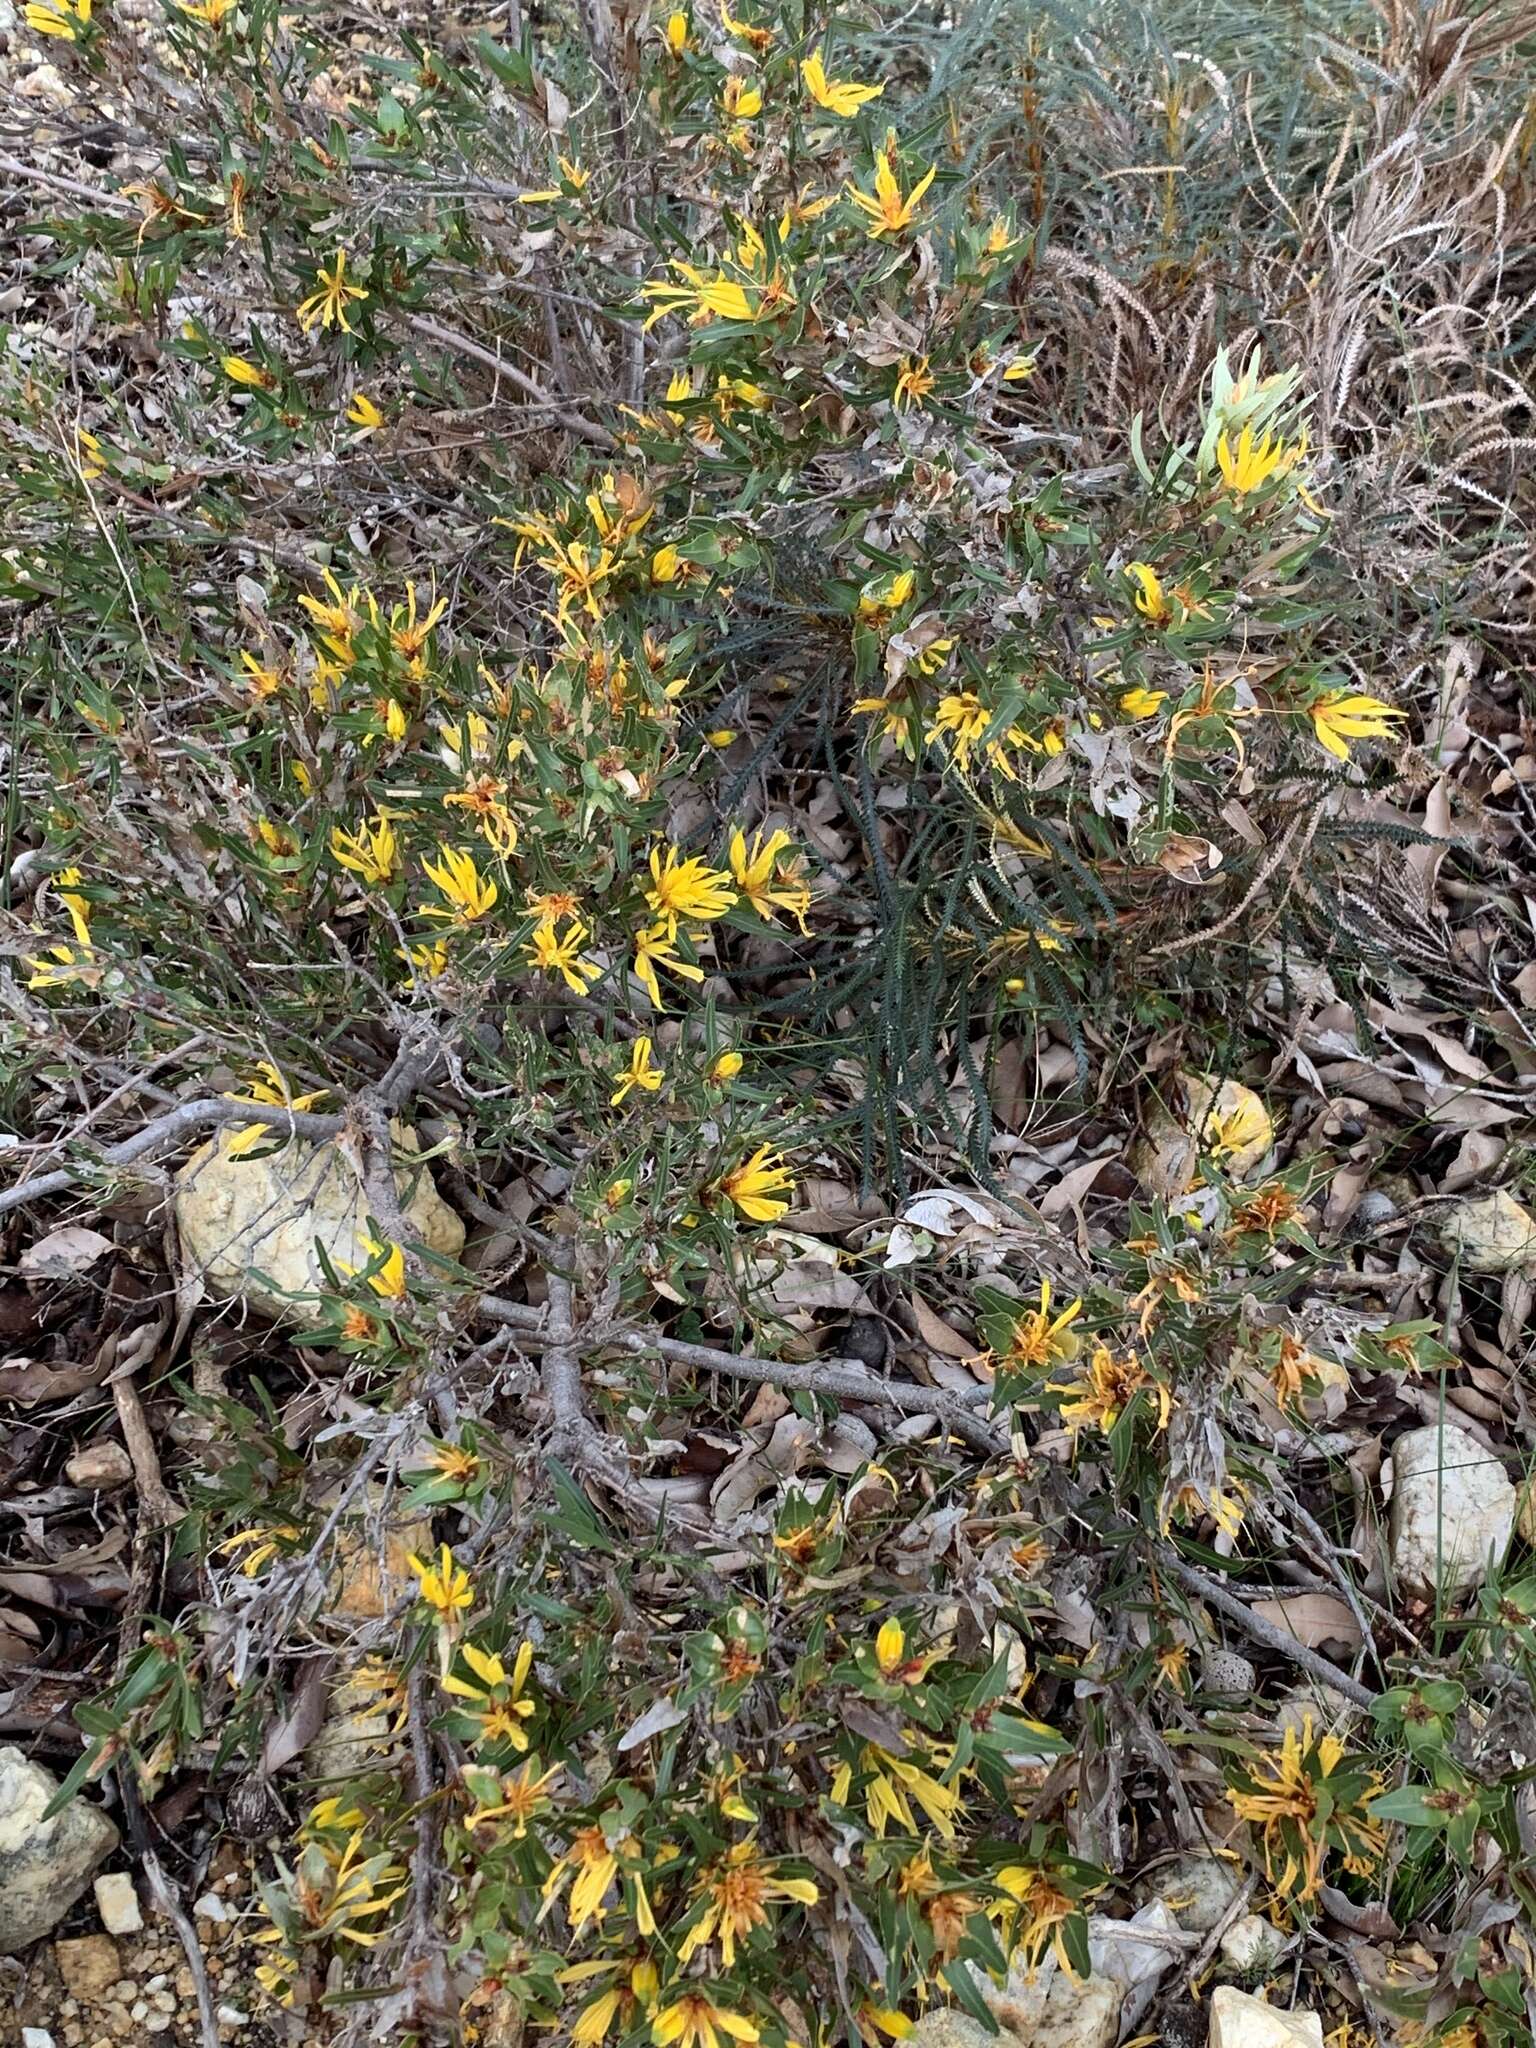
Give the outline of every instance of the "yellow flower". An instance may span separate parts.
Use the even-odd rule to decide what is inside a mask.
[[[1202,1141],[1206,1150],[1218,1159],[1239,1154],[1256,1145],[1269,1146],[1274,1138],[1274,1124],[1260,1098],[1245,1090],[1236,1103],[1224,1111],[1212,1108],[1202,1127]]]
[[[1126,691],[1119,699],[1119,709],[1128,716],[1138,719],[1154,716],[1166,699],[1168,692],[1151,690],[1139,685]]]
[[[863,587],[858,602],[858,616],[869,623],[880,623],[902,607],[911,597],[915,588],[915,571],[907,569],[873,581]]]
[[[883,84],[873,86],[827,80],[822,55],[818,52],[801,62],[801,74],[808,93],[817,105],[841,118],[851,118],[860,107],[880,96],[884,89]]]
[[[680,58],[690,46],[691,41],[688,17],[685,12],[678,10],[669,15],[663,31],[663,43],[668,54],[672,59]]]
[[[1349,743],[1355,739],[1393,736],[1393,722],[1404,719],[1406,714],[1373,696],[1340,689],[1325,693],[1308,708],[1317,740],[1329,752],[1341,761],[1349,760]]]
[[[467,925],[486,915],[497,904],[498,884],[479,875],[472,853],[461,849],[440,848],[440,863],[423,862],[423,871],[447,899],[447,907],[429,906],[422,912],[425,916],[451,920]]]
[[[952,1842],[964,1803],[958,1787],[947,1785],[907,1757],[897,1758],[875,1744],[864,1745],[861,1765],[870,1774],[865,1789],[866,1816],[872,1831],[881,1838],[893,1820],[910,1836],[920,1832],[910,1803],[913,1799],[945,1840]],[[845,1805],[851,1778],[851,1769],[844,1764],[835,1778],[831,1794],[836,1802]]]
[[[232,1095],[227,1099],[285,1108],[301,1113],[309,1111],[326,1099],[330,1091],[324,1088],[293,1096],[276,1065],[262,1061],[240,1095]],[[224,1154],[232,1159],[246,1156],[267,1140],[282,1137],[281,1126],[253,1125],[231,1126],[224,1142]]]
[[[450,1547],[443,1543],[438,1562],[427,1564],[412,1553],[407,1562],[418,1577],[420,1597],[437,1615],[441,1625],[450,1629],[456,1628],[458,1614],[473,1605],[474,1597],[472,1584],[468,1572],[455,1565]]]
[[[604,1918],[603,1898],[619,1870],[619,1857],[601,1826],[593,1825],[577,1830],[565,1852],[554,1863],[542,1886],[542,1896],[549,1901],[559,1896],[567,1880],[574,1878],[567,1910],[573,1932],[578,1932],[590,1918]]]
[[[729,1083],[741,1073],[744,1063],[742,1053],[733,1049],[729,1049],[718,1054],[707,1069],[708,1079],[719,1084]]]
[[[622,1079],[610,1099],[611,1107],[620,1104],[634,1088],[656,1093],[661,1088],[665,1071],[651,1064],[652,1041],[649,1036],[641,1036],[634,1041],[628,1066]]]
[[[529,964],[545,972],[558,973],[572,993],[585,997],[591,985],[601,978],[602,970],[597,964],[580,957],[580,949],[589,935],[588,927],[578,919],[571,921],[563,937],[557,935],[554,921],[545,919],[538,922],[525,948]]]
[[[658,965],[693,983],[702,983],[705,978],[703,970],[696,965],[681,958],[677,953],[675,931],[663,922],[637,933],[634,973],[647,992],[654,1007],[659,1011],[664,1009],[657,972]]]
[[[787,1213],[794,1188],[793,1176],[782,1162],[782,1156],[763,1145],[725,1176],[720,1183],[721,1189],[742,1215],[755,1222],[772,1223]]]
[[[706,1871],[695,1886],[695,1898],[702,1901],[702,1909],[679,1944],[678,1961],[686,1963],[699,1948],[718,1937],[722,1964],[727,1971],[735,1968],[737,1943],[770,1921],[766,1908],[771,1901],[788,1900],[805,1905],[817,1903],[819,1888],[809,1880],[779,1877],[758,1852],[755,1841],[750,1839],[734,1844],[720,1861]]]
[[[722,2034],[739,2043],[755,2043],[760,2037],[758,2028],[742,2014],[717,2005],[701,1992],[689,1992],[660,2011],[652,2023],[651,2038],[656,2048],[722,2048]]]
[[[301,1531],[293,1525],[283,1524],[263,1527],[254,1527],[238,1532],[215,1546],[216,1554],[228,1554],[244,1547],[248,1552],[239,1565],[242,1574],[253,1578],[264,1564],[282,1552],[286,1546],[300,1541]]]
[[[1228,488],[1237,495],[1244,496],[1260,488],[1274,475],[1286,475],[1305,454],[1305,438],[1289,449],[1280,435],[1267,433],[1256,443],[1250,426],[1243,429],[1235,449],[1226,433],[1219,435],[1216,452],[1219,466]]]
[[[1008,1363],[1036,1369],[1050,1366],[1058,1360],[1070,1360],[1077,1355],[1081,1341],[1070,1331],[1070,1326],[1082,1312],[1082,1300],[1075,1299],[1053,1317],[1051,1313],[1052,1293],[1050,1282],[1042,1277],[1039,1309],[1024,1311],[1015,1326],[1009,1344]]]
[[[770,47],[773,41],[772,32],[733,17],[726,0],[721,0],[720,17],[722,25],[728,32],[747,42],[753,49],[761,53]]]
[[[676,581],[683,567],[679,551],[675,545],[667,544],[653,552],[651,564],[651,575],[654,582],[664,584]]]
[[[536,1713],[535,1702],[523,1694],[533,1660],[533,1645],[525,1640],[518,1652],[510,1675],[499,1656],[467,1643],[460,1648],[461,1659],[481,1682],[477,1685],[450,1674],[440,1680],[445,1692],[473,1703],[469,1714],[478,1724],[477,1743],[505,1742],[520,1754],[528,1749],[529,1738],[522,1724]]]
[[[1362,1801],[1377,1789],[1378,1780],[1340,1802],[1327,1785],[1346,1753],[1343,1743],[1330,1733],[1315,1740],[1309,1714],[1300,1728],[1288,1727],[1280,1753],[1260,1756],[1242,1774],[1243,1782],[1227,1791],[1227,1798],[1237,1817],[1260,1830],[1267,1874],[1282,1894],[1305,1901],[1315,1898],[1321,1887],[1331,1833],[1344,1851],[1345,1868],[1364,1875],[1378,1862],[1384,1847],[1384,1829],[1366,1815]]]
[[[1091,1354],[1086,1382],[1048,1383],[1048,1391],[1068,1395],[1058,1413],[1074,1439],[1083,1428],[1091,1426],[1107,1436],[1138,1392],[1150,1388],[1157,1406],[1159,1430],[1167,1428],[1172,1406],[1169,1389],[1157,1381],[1131,1350],[1117,1358],[1107,1346],[1096,1345]]]
[[[877,1664],[883,1676],[890,1677],[902,1664],[905,1654],[905,1631],[899,1620],[892,1618],[883,1623],[877,1634],[875,1648]]]
[[[776,906],[791,913],[805,932],[805,914],[812,902],[810,891],[801,881],[786,877],[779,869],[783,853],[792,843],[787,832],[779,829],[765,841],[761,832],[755,834],[750,850],[744,834],[738,829],[731,840],[729,851],[731,873],[738,888],[764,920],[772,921]]]
[[[1124,573],[1140,585],[1134,599],[1136,610],[1154,624],[1165,625],[1171,621],[1173,613],[1157,573],[1147,564],[1139,561],[1127,565]]]
[[[345,415],[348,422],[360,430],[358,438],[363,438],[384,425],[384,416],[380,409],[366,393],[360,390],[354,392]]]
[[[466,1832],[472,1833],[475,1828],[497,1818],[508,1817],[513,1821],[512,1834],[515,1840],[525,1838],[529,1824],[549,1809],[550,1803],[544,1788],[561,1775],[561,1767],[555,1766],[535,1776],[535,1760],[530,1758],[510,1777],[501,1782],[501,1803],[486,1807],[478,1807],[466,1817]]]
[[[183,13],[216,28],[228,16],[234,12],[239,4],[239,0],[177,0],[177,4]]]
[[[698,267],[676,258],[671,265],[683,280],[681,284],[656,279],[642,286],[642,295],[654,303],[645,323],[647,331],[669,313],[687,311],[695,323],[715,318],[752,323],[761,317],[764,307],[756,286],[748,286],[721,273],[709,278]]]
[[[417,943],[396,951],[415,971],[429,979],[434,979],[446,972],[449,962],[448,945],[443,937]]]
[[[728,912],[736,898],[727,874],[710,868],[700,857],[682,859],[676,846],[668,846],[664,858],[660,847],[653,847],[650,858],[652,885],[644,894],[659,926],[675,939],[680,921],[711,922]]]
[[[338,248],[329,272],[322,264],[317,271],[318,290],[296,307],[296,317],[307,334],[318,324],[324,330],[334,325],[349,333],[354,331],[347,317],[348,302],[365,300],[369,295],[365,289],[347,283],[345,279],[346,250]]]
[[[36,33],[74,41],[79,39],[79,31],[90,24],[93,0],[30,0],[24,11],[27,26]]]
[[[932,165],[904,199],[894,168],[896,141],[893,131],[887,135],[885,147],[876,155],[873,194],[867,194],[852,185],[846,188],[847,196],[869,220],[868,234],[872,238],[899,232],[910,226],[921,202],[936,174],[936,167]]]
[[[1078,1910],[1077,1904],[1065,1894],[1038,1867],[1007,1866],[997,1871],[995,1881],[1007,1900],[996,1915],[1007,1923],[1009,1949],[1022,1948],[1030,1973],[1034,1973],[1048,1948],[1053,1948],[1058,1962],[1070,1982],[1077,1977],[1063,1940],[1063,1926]]]
[[[934,388],[936,380],[929,368],[928,356],[914,357],[904,357],[899,367],[893,394],[893,410],[900,411],[904,406],[921,405],[923,400]]]
[[[763,97],[761,90],[733,72],[726,77],[721,97],[722,108],[728,117],[743,119],[755,118],[762,111]]]
[[[340,866],[358,875],[369,885],[388,884],[399,870],[399,853],[397,837],[391,822],[382,815],[370,825],[365,822],[359,831],[352,833],[337,827],[332,830],[329,843],[332,856]]]
[[[249,388],[271,391],[276,388],[277,380],[273,373],[248,359],[235,354],[227,354],[221,358],[220,366],[226,376],[234,383]]]
[[[393,1242],[383,1243],[363,1234],[358,1241],[371,1260],[382,1259],[383,1263],[378,1270],[370,1274],[368,1284],[381,1298],[404,1302],[408,1293],[403,1247]]]

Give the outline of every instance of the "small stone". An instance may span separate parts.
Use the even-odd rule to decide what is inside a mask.
[[[98,1910],[106,1931],[113,1935],[126,1935],[142,1931],[144,1925],[137,1896],[131,1879],[126,1873],[110,1873],[95,1878],[94,1892]]]
[[[1284,2011],[1225,1984],[1212,1991],[1210,2006],[1209,2048],[1323,2048],[1322,2022],[1318,2014],[1308,2011]]]
[[[125,1448],[112,1439],[103,1439],[84,1447],[67,1459],[64,1468],[65,1477],[75,1486],[101,1491],[114,1490],[128,1483],[133,1477],[132,1463]]]
[[[1030,2048],[1112,2048],[1118,2038],[1123,1985],[1115,1979],[1095,1974],[1076,1981],[1060,1969],[1040,1969],[1031,1983],[1026,1972],[1014,1966],[1004,1996],[988,2000],[1001,2027]]]
[[[46,2029],[28,2026],[24,2026],[21,2031],[21,2048],[54,2048],[53,2036]]]
[[[995,2048],[996,2038],[977,2020],[965,2012],[950,2008],[942,2008],[926,2014],[917,2021],[910,2034],[905,2037],[911,2048]]]
[[[176,1997],[170,1992],[164,1989],[152,1993],[152,2002],[156,2010],[169,2013],[174,2013],[177,2003]]]
[[[249,2015],[233,2005],[221,2004],[216,2008],[216,2017],[219,2024],[237,2029],[249,2024]]]
[[[1181,1856],[1153,1874],[1145,1889],[1148,1896],[1164,1903],[1184,1930],[1196,1933],[1210,1932],[1228,1911],[1242,1884],[1241,1868],[1215,1856],[1193,1853]]]
[[[1497,1189],[1487,1195],[1467,1198],[1455,1204],[1442,1219],[1439,1233],[1442,1246],[1469,1272],[1488,1274],[1501,1274],[1536,1262],[1536,1220],[1507,1190]]]
[[[142,2022],[149,2016],[150,2008],[146,2001],[140,1999],[135,2002],[130,2010],[129,2017],[136,2022]]]
[[[1202,1661],[1203,1689],[1213,1694],[1228,1696],[1245,1696],[1253,1692],[1257,1678],[1255,1667],[1247,1658],[1236,1652],[1219,1648],[1208,1653]]]
[[[83,1892],[96,1868],[118,1845],[118,1832],[109,1818],[98,1808],[77,1796],[48,1820],[43,1817],[60,1781],[13,1746],[0,1747],[0,1955],[14,1954],[51,1931]]]
[[[1453,1599],[1480,1585],[1492,1562],[1502,1557],[1515,1527],[1516,1491],[1499,1460],[1464,1430],[1448,1424],[1431,1425],[1405,1433],[1391,1448],[1394,1478],[1390,1520],[1391,1556],[1398,1578],[1419,1597],[1433,1598],[1438,1585]]]
[[[148,2014],[143,2023],[146,2033],[159,2034],[169,2029],[173,2020],[173,2014],[163,2011],[156,2011]]]
[[[1220,1952],[1232,1968],[1244,1974],[1268,1975],[1275,1967],[1289,1945],[1288,1940],[1270,1922],[1255,1914],[1248,1914],[1236,1921],[1221,1937]]]
[[[111,1987],[110,1996],[117,2002],[125,2006],[131,2004],[138,1994],[137,1980],[122,1978]]]
[[[1276,1729],[1282,1738],[1293,1729],[1301,1737],[1309,1720],[1314,1734],[1330,1733],[1341,1735],[1359,1719],[1360,1709],[1342,1693],[1324,1681],[1312,1680],[1286,1691],[1279,1701],[1275,1717]]]
[[[200,1896],[194,1904],[192,1910],[194,1916],[219,1924],[228,1923],[230,1916],[222,1900],[214,1893],[210,1891]]]
[[[83,2004],[101,2004],[108,1998],[120,1974],[120,1965],[116,1943],[105,1933],[60,1940],[54,1945],[54,1955],[64,1987]]]

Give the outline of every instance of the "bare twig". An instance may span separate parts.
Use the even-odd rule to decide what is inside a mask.
[[[423,316],[411,315],[406,322],[412,329],[442,346],[471,358],[504,377],[537,404],[547,409],[561,426],[592,444],[609,452],[617,451],[618,444],[612,435],[598,423],[566,408],[558,399],[554,398],[530,375],[474,340]]]
[[[1007,1453],[1007,1439],[980,1419],[960,1396],[908,1382],[880,1379],[854,1362],[837,1359],[798,1363],[739,1355],[649,1331],[607,1330],[589,1340],[638,1355],[657,1355],[670,1362],[738,1379],[895,1408],[904,1413],[932,1414],[974,1448],[996,1457]],[[479,1300],[481,1312],[528,1332],[531,1343],[550,1343],[550,1331],[537,1310],[489,1294]],[[984,1399],[986,1390],[978,1387],[976,1400]]]

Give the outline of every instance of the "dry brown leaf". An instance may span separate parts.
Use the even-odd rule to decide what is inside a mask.
[[[1275,1598],[1256,1600],[1249,1603],[1254,1614],[1290,1634],[1305,1647],[1316,1649],[1329,1642],[1351,1647],[1358,1646],[1362,1640],[1361,1630],[1352,1610],[1343,1598],[1329,1593],[1309,1592]]]
[[[943,1356],[963,1360],[975,1357],[978,1348],[975,1339],[967,1336],[942,1318],[914,1291],[909,1300],[918,1334],[925,1343]]]
[[[54,1278],[69,1277],[85,1271],[114,1248],[111,1240],[98,1231],[85,1226],[71,1225],[51,1232],[30,1246],[22,1253],[18,1263],[19,1270],[24,1276]]]

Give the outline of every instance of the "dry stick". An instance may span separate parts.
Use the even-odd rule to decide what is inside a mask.
[[[1255,1613],[1239,1597],[1166,1550],[1159,1555],[1163,1568],[1198,1596],[1233,1620],[1251,1639],[1299,1666],[1362,1708],[1371,1709],[1378,1696],[1331,1661]]]
[[[219,2048],[220,2036],[218,2020],[201,1948],[194,1926],[183,1908],[176,1892],[153,1850],[146,1847],[142,1852],[141,1861],[156,1903],[174,1928],[185,1954],[196,1997],[201,2037],[205,2048]]]
[[[594,1334],[588,1342],[646,1355],[739,1379],[892,1407],[907,1413],[934,1414],[966,1442],[990,1455],[1004,1455],[1008,1449],[1007,1438],[987,1426],[956,1396],[910,1382],[880,1380],[850,1360],[822,1360],[801,1364],[742,1356],[650,1332],[620,1330]],[[550,1331],[537,1310],[488,1294],[479,1299],[481,1312],[526,1331],[534,1343],[550,1342]]]
[[[192,1132],[210,1126],[259,1124],[313,1140],[331,1140],[347,1129],[347,1115],[296,1111],[285,1105],[267,1105],[220,1096],[187,1100],[120,1143],[102,1148],[92,1165],[109,1168],[132,1165],[164,1144],[174,1143]],[[398,1108],[414,1090],[424,1074],[422,1049],[417,1045],[402,1046],[382,1081],[362,1092],[363,1099],[388,1109]],[[24,1204],[68,1189],[82,1178],[86,1168],[67,1167],[24,1180],[0,1192],[0,1215]]]
[[[548,409],[559,423],[569,431],[608,452],[615,452],[619,445],[612,435],[599,424],[565,408],[533,378],[509,361],[466,336],[419,315],[407,316],[407,323],[412,329],[442,346],[468,356],[504,377],[538,404]]]
[[[132,1165],[160,1147],[205,1127],[240,1123],[279,1127],[290,1134],[317,1139],[332,1139],[343,1129],[343,1116],[293,1111],[283,1105],[266,1105],[237,1102],[222,1096],[187,1101],[121,1142],[102,1148],[92,1165],[109,1168]],[[22,1181],[0,1192],[0,1214],[45,1196],[69,1190],[84,1176],[85,1167],[66,1167]]]

